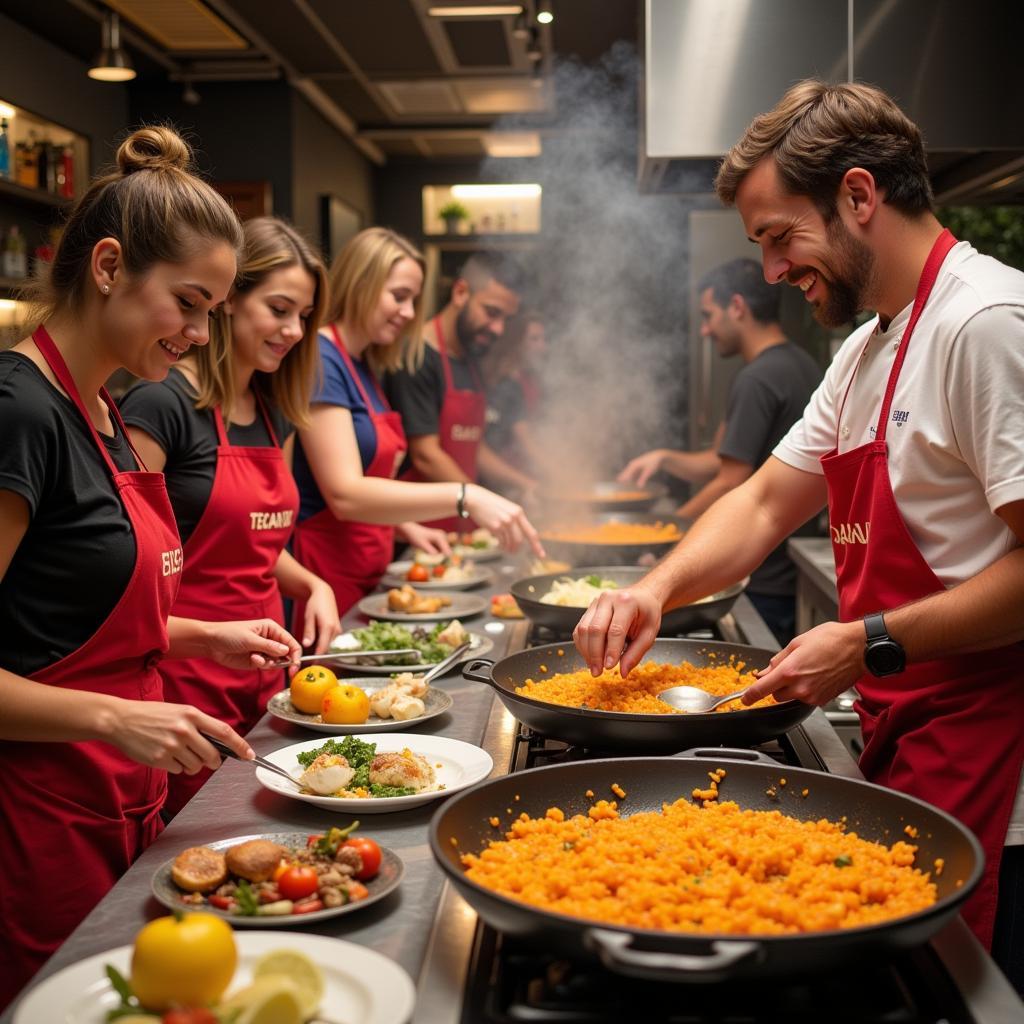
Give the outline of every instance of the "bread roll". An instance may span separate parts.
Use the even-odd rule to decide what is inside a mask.
[[[281,860],[288,856],[289,852],[286,848],[268,840],[255,839],[247,841],[229,848],[226,853],[226,862],[228,870],[233,874],[252,882],[261,882],[270,879]]]
[[[222,884],[227,878],[228,869],[224,855],[207,847],[191,847],[179,854],[172,865],[172,879],[178,887],[188,892],[206,893],[212,891]]]

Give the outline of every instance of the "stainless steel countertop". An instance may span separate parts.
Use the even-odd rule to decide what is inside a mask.
[[[791,537],[787,543],[787,549],[790,556],[800,569],[815,578],[815,582],[825,590],[834,594],[836,582],[835,564],[831,542],[828,538],[812,537]]]

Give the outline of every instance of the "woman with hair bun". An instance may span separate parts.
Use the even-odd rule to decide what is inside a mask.
[[[0,636],[0,874],[6,881],[0,888],[0,1008],[7,1003],[158,833],[168,773],[191,772],[221,763],[206,733],[248,759],[253,752],[232,728],[192,707],[165,703],[157,664],[163,658],[201,655],[241,670],[300,653],[296,642],[271,619],[217,623],[169,617],[182,572],[182,549],[161,474],[149,472],[134,450],[104,383],[117,368],[157,381],[192,347],[207,344],[209,313],[229,295],[242,236],[235,215],[215,191],[189,172],[190,150],[169,127],[136,130],[118,149],[118,170],[95,181],[69,216],[48,279],[35,287],[39,327],[0,358]],[[28,864],[41,885],[19,884]]]
[[[304,602],[301,643],[323,653],[340,628],[332,587],[301,566],[286,549],[300,501],[291,469],[295,427],[309,424],[309,395],[320,364],[316,331],[326,299],[326,272],[314,250],[290,225],[272,217],[246,221],[238,277],[232,293],[211,321],[210,344],[185,356],[160,383],[141,383],[127,393],[120,406],[132,440],[150,468],[163,470],[184,548],[184,571],[174,614],[213,620],[266,615],[283,624],[282,593]],[[256,724],[282,680],[280,674],[240,672],[199,659],[180,659],[162,665],[166,698],[195,706],[244,733]],[[209,777],[207,769],[171,778],[164,820],[176,813]]]
[[[418,524],[458,512],[495,533],[505,548],[512,550],[525,540],[539,554],[544,554],[536,533],[520,506],[474,483],[394,481],[407,445],[400,416],[391,410],[380,387],[379,373],[400,368],[414,368],[422,359],[422,318],[420,303],[425,266],[423,257],[407,239],[386,228],[372,227],[357,234],[337,256],[330,270],[330,304],[325,331],[319,336],[324,380],[314,398],[310,424],[299,431],[300,445],[296,455],[296,475],[302,500],[294,548],[298,561],[332,584],[342,614],[377,585],[391,558],[395,525],[400,526],[406,540],[428,549],[449,551],[444,533]],[[300,604],[295,622],[301,622],[304,611]]]

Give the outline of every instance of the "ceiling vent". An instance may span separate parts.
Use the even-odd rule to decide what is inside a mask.
[[[106,0],[109,7],[171,52],[248,50],[248,43],[216,14],[198,0]]]
[[[439,80],[411,80],[407,81],[377,82],[376,86],[397,114],[401,116],[426,116],[460,114],[464,111],[458,97],[449,83]]]

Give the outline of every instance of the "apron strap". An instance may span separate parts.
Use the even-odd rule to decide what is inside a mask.
[[[440,317],[436,316],[432,321],[442,361],[446,387],[446,391],[454,391],[455,389],[444,335],[440,325]],[[464,361],[476,387],[477,391],[483,393],[485,390],[474,360],[467,355]]]
[[[61,386],[75,405],[87,427],[99,452],[113,477],[118,476],[121,472],[115,464],[109,452],[86,409],[80,393],[63,357],[45,327],[41,325],[32,333],[32,339]],[[116,405],[105,387],[100,387],[99,396],[106,406],[113,422],[120,431],[134,457],[143,471],[147,471],[145,464],[132,442]]]
[[[265,403],[257,388],[253,387],[254,400],[257,408],[263,419],[269,437],[274,447],[280,447],[280,445]],[[214,420],[220,447],[231,447],[220,406],[213,407]]]
[[[368,414],[372,417],[374,410],[360,375],[357,371],[354,360],[348,351],[336,326],[333,322],[328,326],[333,336],[333,342],[340,354],[367,409]],[[375,375],[372,375],[375,391],[384,411],[391,411],[391,407],[381,388],[380,384]]]

